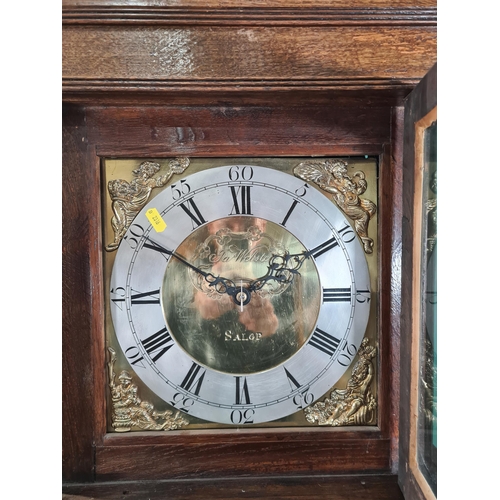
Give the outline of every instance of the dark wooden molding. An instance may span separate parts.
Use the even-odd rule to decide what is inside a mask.
[[[212,10],[217,9],[244,9],[237,0],[62,0],[63,9],[79,7],[91,8],[102,7],[118,8],[122,7],[151,8],[202,9]],[[340,9],[345,9],[346,0],[246,0],[245,9],[260,9],[264,8],[275,9],[329,9],[333,8]],[[349,9],[424,9],[435,8],[437,4],[436,0],[349,0]]]
[[[89,382],[93,377],[96,370],[93,345],[95,339],[92,334],[92,295],[89,278],[92,274],[91,248],[95,234],[91,234],[91,221],[97,210],[88,194],[95,186],[92,171],[87,167],[92,161],[88,143],[85,108],[65,105],[63,109],[62,164],[62,182],[63,186],[62,201],[63,282],[62,293],[62,371],[63,375],[62,394],[62,416],[64,424],[62,430],[63,460],[62,464],[63,476],[69,480],[88,481],[92,479],[95,462],[93,444],[95,440],[96,400],[93,390],[89,390]],[[96,394],[102,397],[102,393],[97,386]]]
[[[286,7],[282,8],[270,7],[238,7],[210,8],[166,6],[108,5],[77,5],[63,6],[62,17],[63,24],[101,24],[148,25],[157,26],[161,25],[180,26],[190,25],[243,26],[355,26],[408,25],[435,26],[437,21],[437,8],[417,8],[413,7],[401,8],[374,8],[308,7],[302,8]]]
[[[201,93],[212,102],[222,99],[242,99],[248,102],[265,99],[271,92],[276,100],[303,99],[305,94],[313,92],[325,100],[341,100],[352,103],[363,99],[399,105],[435,61],[437,36],[435,6],[369,7],[349,8],[303,7],[204,8],[198,7],[156,7],[134,3],[128,7],[120,3],[105,6],[94,2],[68,2],[63,8],[63,29],[62,92],[64,102],[86,103],[93,102],[124,104],[136,99],[142,102],[197,102]]]
[[[200,431],[196,436],[184,436],[169,442],[165,439],[161,444],[149,438],[150,444],[143,444],[140,436],[129,437],[129,444],[124,443],[120,446],[113,446],[112,440],[106,439],[104,445],[96,447],[96,481],[134,480],[154,480],[160,478],[220,478],[222,470],[225,477],[242,476],[264,477],[285,474],[341,474],[390,473],[390,440],[378,438],[370,439],[360,436],[348,439],[338,439],[338,433],[329,429],[320,433],[289,432],[289,438],[285,439],[282,433],[267,429],[265,433],[247,433],[246,438],[234,433],[231,438],[221,433],[213,433],[210,437]]]
[[[141,157],[168,156],[174,154],[204,156],[262,156],[271,155],[298,156],[308,150],[313,150],[318,154],[371,154],[378,155],[382,153],[381,145],[390,141],[389,128],[390,110],[385,108],[341,108],[331,109],[311,103],[310,105],[290,106],[260,106],[246,105],[235,108],[231,105],[205,106],[150,106],[146,108],[122,107],[118,108],[96,107],[88,108],[88,116],[93,128],[88,132],[99,156],[126,157]],[[121,127],[116,127],[118,121]]]

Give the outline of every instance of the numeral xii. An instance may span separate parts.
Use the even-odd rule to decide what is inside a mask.
[[[233,206],[230,215],[252,215],[251,206],[251,186],[241,186],[237,188],[233,186],[230,186],[231,193],[233,201]]]

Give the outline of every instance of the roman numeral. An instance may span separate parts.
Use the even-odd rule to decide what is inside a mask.
[[[321,255],[326,252],[339,245],[335,237],[333,235],[333,237],[323,243],[308,251],[307,254],[309,256],[311,255],[316,259]]]
[[[159,305],[160,303],[159,292],[159,288],[158,290],[148,291],[150,292],[138,293],[131,296],[131,304],[135,305],[142,304],[142,305],[147,304],[155,304]],[[158,295],[158,297],[151,297],[154,295]]]
[[[233,200],[233,207],[229,215],[251,215],[251,195],[250,197],[251,186],[241,186],[237,188],[230,186],[232,196]]]
[[[340,342],[340,340],[324,331],[317,327],[308,343],[320,351],[332,356],[338,347]]]
[[[198,396],[203,382],[206,370],[202,368],[193,361],[192,365],[183,381],[180,386],[182,388],[188,391],[197,396]]]
[[[296,206],[297,206],[298,202],[297,200],[294,200],[286,215],[280,225],[285,226],[289,218]]]
[[[323,288],[323,303],[328,302],[351,302],[351,287],[348,288]]]
[[[179,205],[184,211],[192,220],[193,228],[194,229],[204,223],[206,223],[206,221],[203,217],[197,206],[193,200],[193,198],[189,198],[184,204],[184,202]]]
[[[141,343],[148,354],[152,359],[154,363],[169,350],[174,344],[174,342],[166,328],[162,328],[162,329],[155,333],[149,337],[141,341]],[[153,358],[152,354],[156,353]]]
[[[292,391],[296,389],[300,388],[301,385],[299,383],[291,374],[285,367],[283,367],[287,377]]]
[[[251,404],[246,377],[243,377],[243,383],[241,383],[242,377],[236,375],[236,391],[235,404]]]
[[[158,252],[162,254],[167,254],[165,255],[171,256],[173,252],[161,246],[157,243],[148,238],[147,238],[143,245],[143,248],[146,248],[151,249]]]

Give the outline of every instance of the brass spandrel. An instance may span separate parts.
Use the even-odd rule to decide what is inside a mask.
[[[368,345],[369,340],[365,338],[358,352],[358,361],[354,364],[349,380],[345,389],[334,389],[327,399],[312,405],[304,410],[305,415],[308,422],[320,425],[341,426],[368,425],[376,423],[376,416],[377,402],[373,393],[372,384],[374,376],[374,367],[373,360],[376,355],[375,347]]]
[[[365,252],[369,254],[373,252],[374,241],[368,234],[368,224],[376,212],[376,204],[360,195],[366,191],[368,185],[365,172],[359,170],[349,176],[347,168],[348,164],[345,160],[309,160],[298,165],[294,168],[294,174],[308,182],[312,182],[316,184],[323,190],[331,194],[334,201],[345,214],[354,222],[354,226],[363,243]]]
[[[140,398],[138,386],[134,383],[133,378],[128,371],[122,370],[117,378],[114,369],[114,365],[116,361],[116,354],[113,348],[108,348],[110,359],[108,363],[108,382],[110,390],[112,406],[111,425],[116,432],[127,432],[133,430],[162,430],[166,431],[180,429],[188,424],[188,420],[178,411],[174,412],[170,410],[158,411],[153,404]]]
[[[169,161],[162,175],[156,175],[161,169],[160,163],[149,161],[142,162],[136,169],[132,170],[133,179],[129,181],[128,180],[119,178],[108,181],[107,185],[113,214],[110,220],[112,228],[114,232],[114,241],[105,247],[107,251],[115,251],[118,247],[122,239],[130,225],[136,216],[149,200],[153,189],[165,186],[174,174],[182,174],[188,166],[190,162],[188,158],[176,158]]]

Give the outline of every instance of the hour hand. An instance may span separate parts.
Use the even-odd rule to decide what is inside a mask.
[[[296,275],[300,275],[299,270],[305,259],[309,257],[306,253],[296,254],[290,254],[287,252],[283,255],[279,255],[273,254],[270,258],[266,275],[256,279],[251,282],[249,288],[252,291],[260,290],[267,283],[273,281],[283,284],[287,284],[292,283]]]

